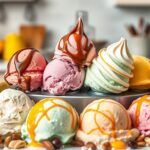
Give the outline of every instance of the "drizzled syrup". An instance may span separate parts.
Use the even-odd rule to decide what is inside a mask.
[[[83,65],[84,61],[85,61],[89,51],[90,51],[93,46],[93,45],[91,42],[89,45],[89,41],[88,38],[84,32],[83,27],[83,23],[81,19],[82,18],[80,18],[77,24],[70,33],[69,33],[63,37],[62,38],[60,41],[58,45],[58,49],[62,51],[62,52],[66,54],[78,65]],[[72,45],[69,41],[69,39],[71,35],[72,35],[75,41],[76,48],[73,46]],[[72,51],[68,48],[71,47],[74,49],[76,49],[76,52],[75,53],[71,52]],[[83,48],[82,38],[85,37],[85,44]],[[61,42],[63,42],[63,46],[61,48]]]
[[[10,60],[7,66],[7,71],[5,75],[4,76],[4,77],[7,82],[6,78],[10,75],[10,65],[13,58],[14,58],[14,63],[16,71],[18,75],[18,87],[21,87],[22,77],[24,81],[26,86],[25,89],[22,90],[28,91],[26,90],[30,90],[30,85],[31,77],[29,76],[23,76],[24,71],[27,69],[31,62],[34,54],[36,52],[38,52],[38,50],[31,48],[29,49],[24,49],[20,50],[13,55]],[[26,57],[26,58],[23,59],[23,61],[20,61],[19,62],[18,57],[21,52],[25,51],[25,50],[29,51],[30,49],[30,51]]]

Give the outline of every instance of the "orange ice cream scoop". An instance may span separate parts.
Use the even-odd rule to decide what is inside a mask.
[[[128,141],[133,140],[139,135],[139,131],[136,129],[131,129],[131,121],[126,109],[119,103],[113,100],[109,99],[101,99],[93,102],[86,107],[82,113],[80,117],[80,127],[78,131],[77,132],[76,139],[81,140],[85,143],[90,142],[92,142],[98,146],[102,144],[104,142],[110,142],[116,140]]]
[[[134,67],[135,67],[133,71],[134,76],[133,77],[132,79],[131,77],[130,84],[130,88],[133,89],[141,89],[139,90],[149,89],[150,87],[150,61],[149,59],[142,56],[133,56],[134,62]]]

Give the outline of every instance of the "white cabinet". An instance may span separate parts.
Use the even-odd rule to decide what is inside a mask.
[[[114,0],[116,5],[121,6],[150,6],[150,0]]]

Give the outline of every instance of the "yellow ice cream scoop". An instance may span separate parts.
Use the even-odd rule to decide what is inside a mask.
[[[134,67],[135,67],[133,71],[134,76],[133,77],[132,79],[131,77],[130,84],[130,88],[133,89],[141,89],[139,90],[149,89],[150,87],[150,59],[147,58],[142,56],[135,55],[134,57],[133,55],[134,63]]]
[[[18,51],[19,50],[26,47],[25,46],[25,45],[20,35],[19,35],[15,33],[12,33],[8,34],[5,38],[5,43],[3,56],[5,60],[9,60],[12,56],[12,55]]]

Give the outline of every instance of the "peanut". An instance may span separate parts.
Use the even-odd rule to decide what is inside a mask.
[[[144,141],[145,135],[143,134],[139,136],[136,141],[139,142],[140,142]]]
[[[22,140],[13,140],[9,143],[8,147],[11,148],[16,149],[25,148],[26,146],[26,142]]]

